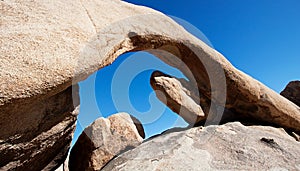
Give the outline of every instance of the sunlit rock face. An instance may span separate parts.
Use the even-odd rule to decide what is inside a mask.
[[[102,170],[109,171],[146,170],[144,171],[157,170],[171,171],[192,170],[296,170],[300,167],[299,162],[300,144],[287,134],[281,129],[265,126],[245,126],[238,122],[232,122],[224,125],[201,127],[196,127],[183,131],[167,133],[151,139],[134,149],[120,155],[105,166]]]
[[[170,18],[159,12],[145,7],[133,5],[119,0],[92,0],[84,2],[78,0],[26,1],[12,1],[4,0],[0,1],[1,11],[0,40],[1,44],[0,53],[0,159],[0,170],[53,170],[65,160],[74,129],[79,106],[78,90],[76,84],[98,70],[110,64],[121,54],[128,52],[146,50],[161,59],[168,64],[181,70],[190,81],[195,80],[190,83],[206,100],[194,103],[200,104],[206,117],[219,106],[238,114],[248,115],[274,125],[300,132],[300,111],[298,106],[271,90],[256,80],[233,67],[225,57],[192,35]],[[208,104],[212,104],[207,111],[203,106]],[[183,68],[182,62],[189,68]]]
[[[145,136],[143,128],[138,120],[126,113],[118,113],[111,116],[107,118],[100,118],[96,120],[89,126],[85,129],[76,142],[70,153],[69,166],[69,170],[86,170],[95,171],[99,170],[108,163],[111,159],[115,157],[122,152],[140,145],[143,140]]]
[[[152,87],[155,91],[158,98],[171,109],[176,113],[185,119],[190,125],[194,125],[198,122],[204,122],[208,120],[207,115],[209,109],[210,111],[211,104],[207,103],[211,100],[206,96],[195,91],[190,83],[184,79],[179,79],[163,73],[159,71],[154,71],[151,76],[150,81]],[[220,118],[219,123],[224,123],[234,121],[239,121],[245,124],[250,125],[258,125],[256,124],[270,125],[275,124],[271,122],[272,118],[269,116],[262,117],[257,115],[257,113],[250,114],[248,113],[252,111],[260,108],[260,104],[257,102],[263,99],[275,106],[282,105],[279,103],[284,102],[292,104],[285,99],[274,99],[270,98],[269,94],[275,93],[271,91],[266,91],[264,96],[252,99],[253,102],[245,105],[238,108],[225,108]],[[289,84],[281,94],[296,104],[298,99],[299,101],[300,82],[294,81]],[[250,93],[263,93],[259,90],[254,90]],[[285,116],[279,116],[285,123]],[[270,111],[266,107],[264,110],[266,112]],[[297,120],[298,115],[296,115],[294,120]],[[276,109],[275,113],[280,111]]]
[[[189,123],[193,124],[199,122],[199,120],[203,120],[205,117],[205,115],[200,105],[195,102],[190,96],[191,96],[191,91],[184,87],[183,86],[181,82],[177,79],[157,71],[151,75],[151,77],[150,82],[153,89],[156,90],[156,96],[163,102],[171,109],[182,117]],[[198,96],[197,100],[201,99]]]

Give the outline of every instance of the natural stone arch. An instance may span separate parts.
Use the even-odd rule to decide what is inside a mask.
[[[205,54],[199,58],[185,43],[171,38],[163,35],[138,35],[132,32],[129,32],[127,37],[124,40],[120,41],[121,43],[112,47],[117,47],[117,50],[113,48],[104,58],[99,69],[106,66],[111,64],[118,56],[124,53],[130,52],[145,51],[157,57],[166,63],[178,69],[185,74],[190,81],[188,83],[196,95],[202,94],[201,98],[201,102],[206,113],[208,114],[210,110],[211,93],[210,92],[211,86],[210,84],[211,80],[217,81],[217,78],[222,78],[222,67],[217,63],[209,58],[205,59],[200,58],[206,58]],[[223,75],[223,85],[222,93],[224,94],[219,95],[220,99],[217,99],[221,102],[223,98],[223,102],[225,105],[226,90],[225,88],[226,84],[224,74]],[[193,124],[205,119],[207,115],[201,116],[192,118],[186,121]],[[88,43],[87,54],[92,50],[96,49],[94,46],[103,47],[103,45],[96,44],[91,47]],[[221,71],[215,73],[211,71],[210,76],[206,70],[212,68]],[[99,37],[106,38],[105,33]],[[90,54],[85,55],[84,52],[82,56],[84,58]],[[101,55],[95,55],[95,57],[101,58]],[[97,53],[101,51],[97,51],[91,54]],[[202,59],[206,64],[202,64]],[[200,104],[200,101],[196,101],[196,103]],[[215,84],[215,89],[218,90]],[[212,111],[216,113],[215,109]],[[200,92],[197,91],[201,88]],[[222,114],[222,111],[219,113]],[[194,49],[197,47],[193,47]]]
[[[27,1],[11,3],[6,1],[1,1],[1,25],[0,92],[0,122],[1,130],[0,135],[1,151],[0,158],[7,159],[1,163],[0,168],[5,170],[14,167],[20,170],[43,169],[50,161],[63,158],[69,146],[70,140],[58,144],[52,143],[67,138],[60,135],[62,130],[66,130],[65,135],[70,138],[75,122],[78,103],[78,94],[73,93],[74,106],[68,106],[68,110],[62,110],[58,113],[50,109],[57,108],[60,104],[54,103],[55,108],[47,106],[51,100],[53,103],[58,96],[67,97],[64,102],[72,97],[71,86],[84,79],[97,70],[111,63],[116,57],[125,52],[161,48],[181,58],[190,68],[196,78],[200,93],[209,99],[216,92],[216,97],[212,99],[217,105],[223,103],[225,99],[220,98],[224,92],[212,87],[212,78],[218,80],[218,77],[208,78],[202,67],[198,68],[201,63],[206,66],[207,72],[222,76],[219,72],[210,72],[220,67],[225,72],[227,90],[225,107],[237,113],[249,115],[274,124],[300,132],[300,108],[257,81],[234,68],[222,55],[193,36],[172,20],[159,12],[143,7],[136,6],[117,0],[87,1],[83,4],[79,1],[68,0],[64,1],[45,1],[37,2]],[[50,143],[49,147],[39,147],[40,142]],[[55,160],[46,167],[52,168],[57,165]],[[39,160],[45,154],[49,154],[50,158]],[[113,23],[117,23],[113,30],[109,29]],[[163,58],[158,53],[156,56]],[[193,55],[192,52],[201,55]],[[171,61],[165,61],[172,65]],[[184,74],[186,72],[179,67]],[[192,75],[186,75],[189,79]]]
[[[182,71],[189,79],[195,77],[195,82],[191,82],[192,85],[197,87],[203,98],[200,100],[207,116],[201,119],[207,118],[209,112],[214,117],[221,117],[214,115],[220,107],[224,107],[234,113],[259,120],[268,124],[279,126],[296,131],[299,131],[299,108],[288,101],[258,81],[238,70],[229,63],[223,55],[211,48],[187,32],[175,22],[166,18],[162,19],[158,14],[148,14],[146,15],[140,15],[128,18],[114,23],[109,27],[99,31],[96,39],[90,42],[89,46],[90,50],[96,50],[100,57],[104,56],[98,66],[101,66],[95,70],[110,64],[118,56],[123,53],[134,51],[146,50],[159,58],[168,64]],[[165,54],[160,52],[167,52],[172,54],[186,64],[192,73],[187,72],[186,68],[182,68],[180,64],[172,61],[164,56]],[[97,48],[107,45],[113,41],[118,42],[116,45],[112,44],[113,49],[109,51],[98,51]],[[149,29],[146,21],[152,21],[159,26],[158,28],[154,26]],[[112,28],[118,28],[113,30],[114,36],[110,35],[108,31],[112,31]],[[226,88],[222,87],[222,83],[226,84]],[[163,51],[153,51],[153,49],[158,49]],[[165,30],[161,28],[169,28]],[[109,40],[107,42],[102,40]],[[213,103],[210,104],[212,99]]]
[[[226,107],[235,109],[239,106],[253,109],[250,113],[261,113],[261,118],[266,119],[266,115],[284,115],[288,122],[282,123],[280,117],[271,117],[270,121],[286,127],[299,129],[298,123],[287,119],[297,117],[299,109],[260,83],[234,68],[222,55],[190,34],[175,22],[159,12],[143,7],[135,6],[121,1],[90,1],[84,4],[76,1],[71,5],[60,4],[68,2],[41,2],[32,15],[44,10],[39,8],[48,6],[48,10],[42,15],[55,16],[53,20],[47,21],[42,18],[28,21],[21,18],[23,14],[17,10],[22,10],[27,12],[25,7],[37,5],[29,2],[17,4],[20,9],[15,9],[19,21],[9,21],[9,17],[4,18],[3,25],[7,26],[2,30],[7,34],[1,34],[3,42],[1,66],[6,69],[1,71],[2,85],[14,85],[1,87],[0,107],[4,113],[9,112],[6,108],[11,105],[32,101],[49,97],[84,79],[89,75],[112,62],[117,56],[128,51],[132,51],[161,48],[174,54],[187,64],[198,82],[198,87],[202,94],[210,96],[210,88],[209,84],[213,78],[208,78],[200,62],[209,70],[213,71],[220,66],[226,75],[227,92]],[[273,106],[271,99],[280,99],[282,106]],[[25,22],[23,28],[14,26],[15,22]],[[76,16],[69,15],[69,11],[76,11],[82,15]],[[10,4],[2,2],[4,9],[4,15]],[[117,14],[109,13],[101,8],[115,10]],[[256,109],[247,102],[259,104]],[[20,29],[24,32],[23,36],[19,36]],[[1,124],[10,124],[4,119]],[[46,36],[50,33],[56,35],[52,37]],[[241,111],[251,115],[246,109]],[[19,131],[28,131],[22,127]],[[172,61],[165,61],[173,66]],[[178,67],[189,78],[185,71]],[[31,73],[30,77],[23,73]],[[16,133],[9,130],[3,132]],[[215,73],[217,77],[223,74]],[[7,49],[13,45],[14,49]],[[190,52],[197,52],[196,56]],[[38,44],[39,49],[33,45]],[[214,88],[214,92],[219,90]],[[216,101],[221,100],[216,97]],[[85,23],[86,27],[81,26]],[[56,44],[62,45],[57,47]],[[268,94],[269,98],[264,94]],[[285,111],[289,111],[287,115]],[[214,73],[209,71],[207,73]]]

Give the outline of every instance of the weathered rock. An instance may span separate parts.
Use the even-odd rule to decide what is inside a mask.
[[[27,164],[21,169],[26,171],[27,167],[42,168],[43,162],[39,157],[26,157],[35,156],[34,151],[39,151],[38,156],[50,156],[41,149],[31,150],[27,151],[22,149],[32,147],[27,145],[20,147],[20,143],[29,144],[41,134],[40,130],[52,130],[50,124],[41,124],[45,114],[39,107],[40,103],[51,104],[51,98],[64,91],[69,87],[86,78],[97,70],[110,64],[121,54],[132,51],[147,50],[171,65],[179,69],[191,80],[195,79],[201,95],[206,96],[215,103],[221,105],[226,102],[225,107],[237,113],[244,113],[275,124],[300,132],[300,108],[257,81],[236,69],[219,53],[186,31],[174,21],[168,17],[152,9],[133,5],[117,0],[90,0],[83,2],[78,0],[28,1],[0,1],[1,10],[0,41],[0,128],[0,156],[6,158],[1,161],[0,167],[8,169],[20,164],[26,158]],[[190,68],[191,74],[183,67],[182,63],[174,62],[175,57],[168,58],[163,52],[169,52],[186,64]],[[52,125],[64,125],[64,119],[57,117],[46,119]],[[62,129],[71,126],[75,121],[71,120],[67,126],[60,126],[55,135],[60,136],[68,129]],[[54,140],[60,145],[65,144],[66,140],[61,137]],[[38,147],[42,148],[44,145],[33,143]],[[225,83],[228,89],[221,89]],[[37,166],[36,160],[40,161],[41,165]],[[54,150],[55,156],[60,153]],[[53,114],[61,116],[59,112]],[[18,157],[24,158],[17,161]],[[56,110],[55,106],[50,110]],[[226,99],[222,98],[225,93]],[[68,132],[69,136],[72,131]]]
[[[177,113],[184,119],[188,122],[191,123],[199,122],[200,119],[205,117],[205,115],[202,109],[190,96],[191,92],[182,86],[182,84],[175,78],[169,77],[171,76],[164,75],[160,72],[154,72],[151,76],[150,82],[152,87],[156,90],[160,90],[160,93],[156,92],[157,97],[162,101],[168,106],[170,107],[170,109]]]
[[[280,94],[294,103],[299,106],[300,106],[300,81],[293,81],[289,83],[286,87]]]
[[[72,149],[70,154],[69,165],[69,170],[99,170],[104,166],[113,158],[122,152],[135,147],[139,145],[143,140],[144,136],[144,131],[142,127],[140,122],[136,119],[128,114],[124,113],[119,113],[106,118],[99,118],[84,130],[84,131],[80,136]]]
[[[205,96],[197,94],[198,93],[189,82],[184,79],[180,78],[176,78],[158,71],[154,71],[151,76],[150,81],[151,86],[155,91],[157,97],[165,104],[176,113],[183,117],[191,125],[189,126],[194,126],[197,122],[199,123],[195,125],[202,125],[221,124],[229,122],[238,121],[244,124],[249,125],[272,125],[274,124],[262,121],[257,118],[247,114],[243,113],[235,113],[225,108],[222,116],[220,116],[216,123],[210,120],[213,117],[208,117],[203,113],[208,113],[209,110],[211,110],[210,105],[210,100]],[[218,104],[212,104],[216,108],[220,108],[223,106],[218,106]],[[201,106],[195,102],[201,102]]]
[[[31,103],[25,102],[21,105],[16,106],[11,105],[10,111],[3,111],[8,113],[13,112],[14,116],[7,116],[12,118],[19,117],[19,121],[14,124],[24,125],[23,124],[31,123],[32,128],[30,133],[16,134],[1,142],[0,149],[0,170],[18,170],[22,171],[27,170],[51,170],[59,166],[61,162],[63,162],[68,153],[68,152],[75,128],[77,115],[79,111],[79,103],[78,86],[74,85],[66,90],[51,97]],[[5,130],[7,128],[1,128],[1,130]]]
[[[226,102],[225,107],[237,113],[243,113],[288,128],[300,131],[300,109],[284,98],[268,88],[261,83],[233,67],[222,55],[186,31],[170,18],[156,11],[144,7],[136,6],[117,0],[105,0],[99,1],[93,0],[83,3],[79,1],[61,1],[57,0],[36,2],[32,1],[22,1],[14,3],[7,1],[1,1],[1,39],[0,78],[0,110],[10,103],[17,105],[23,100],[29,101],[37,97],[41,98],[63,90],[74,83],[84,79],[94,72],[112,63],[120,54],[130,51],[148,50],[169,64],[178,68],[191,80],[195,79],[201,95],[206,96],[217,104]],[[10,129],[16,123],[15,119],[9,122],[5,119],[0,121],[1,126],[7,128],[0,136],[0,140],[19,132],[29,131],[27,127],[20,126]],[[177,57],[189,67],[191,74],[186,70],[180,62],[174,62],[173,57]],[[0,112],[0,118],[7,118],[8,113]],[[170,58],[162,52],[167,52],[175,56]],[[225,91],[221,88],[223,83],[226,87]],[[226,98],[220,98],[225,94]]]
[[[194,89],[192,85],[187,81],[183,79],[174,78],[159,71],[155,71],[151,76],[150,82],[152,87],[155,91],[158,98],[170,108],[184,118],[188,122],[191,124],[194,124],[205,119],[210,119],[206,116],[200,115],[195,112],[199,107],[203,109],[204,113],[208,113],[208,110],[211,110],[209,105],[214,105],[215,109],[216,108],[222,107],[217,104],[213,103],[208,103],[209,101],[208,97],[204,95],[199,95],[198,91]],[[217,122],[212,122],[207,124],[214,124],[225,123],[231,121],[240,121],[248,125],[259,124],[274,126],[275,125],[281,125],[277,123],[271,122],[272,118],[267,117],[263,118],[255,113],[251,114],[251,110],[244,106],[241,106],[237,108],[225,106],[222,116],[219,116]],[[287,101],[279,97],[279,99],[274,99],[267,102],[275,106],[279,105],[280,100]],[[294,95],[290,95],[295,99],[299,97],[296,95],[295,89],[300,88],[295,85],[298,83],[293,83],[294,90],[287,89],[290,91],[288,92],[294,91]],[[257,102],[252,102],[246,105],[252,106],[253,108],[259,109],[260,104],[256,103]],[[181,101],[183,98],[188,99],[190,104],[185,104]],[[295,121],[298,122],[298,115],[295,115]],[[194,102],[199,102],[200,100],[201,106],[199,106]],[[296,139],[298,139],[297,133],[293,133]],[[296,129],[288,129],[289,131],[294,130],[299,133]],[[286,121],[286,117],[282,117],[283,121]],[[191,109],[186,110],[187,106]],[[294,108],[300,110],[297,106]],[[240,111],[245,110],[244,113]],[[247,108],[250,111],[246,111]],[[202,125],[205,122],[201,122]],[[287,128],[292,128],[290,127],[284,127]],[[272,111],[275,113],[277,111]],[[265,98],[269,98],[268,96]]]
[[[120,171],[127,170],[173,170],[238,170],[300,170],[300,143],[296,141],[287,134],[281,129],[265,126],[244,126],[238,122],[224,124],[223,125],[203,127],[197,127],[184,131],[165,134],[154,138],[142,144],[136,148],[120,155],[105,166],[102,170],[112,171],[116,170]]]
[[[2,69],[0,73],[1,80],[0,85],[0,118],[6,118],[10,113],[1,112],[2,108],[10,103],[17,105],[20,101],[41,98],[61,91],[70,86],[74,83],[84,79],[94,72],[112,63],[120,54],[130,51],[148,50],[169,64],[178,68],[191,80],[195,79],[201,95],[206,96],[217,104],[226,102],[225,107],[237,113],[245,113],[278,125],[300,131],[300,109],[284,98],[257,81],[233,67],[222,55],[186,31],[169,17],[148,8],[137,6],[117,0],[106,0],[98,1],[90,0],[84,3],[72,0],[62,1],[50,1],[35,2],[31,1],[11,3],[7,1],[1,1],[1,38],[0,65]],[[0,139],[22,132],[24,128],[20,126],[12,129],[15,121],[0,120],[0,125],[7,128],[4,135],[0,134]],[[191,74],[179,62],[175,62],[174,57],[177,57],[189,67]],[[227,86],[227,93],[221,89],[217,88]],[[219,98],[225,93],[227,99]],[[167,52],[175,56],[166,55],[162,52]]]

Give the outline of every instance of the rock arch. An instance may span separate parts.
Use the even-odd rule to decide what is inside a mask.
[[[74,127],[79,104],[77,90],[72,90],[71,86],[76,89],[76,83],[84,79],[97,70],[108,65],[120,54],[130,51],[148,50],[169,64],[178,68],[189,78],[195,77],[196,82],[200,92],[204,98],[201,103],[210,103],[211,98],[215,106],[220,106],[227,101],[224,107],[237,113],[249,115],[274,124],[300,132],[300,108],[249,76],[234,68],[222,55],[193,36],[172,20],[164,15],[151,9],[115,0],[104,0],[100,1],[90,0],[85,2],[66,0],[68,1],[16,2],[1,1],[2,15],[0,37],[1,46],[0,71],[0,147],[1,151],[0,158],[7,158],[0,165],[1,169],[31,170],[56,167],[67,152]],[[188,65],[194,75],[190,75],[181,66],[165,58],[163,53],[158,53],[150,49],[159,49],[169,52],[178,57]],[[226,83],[226,89],[219,90],[217,82],[221,80]],[[223,71],[226,80],[222,80],[222,75]],[[56,99],[63,99],[60,104]],[[49,157],[42,159],[46,153]],[[210,109],[204,109],[205,114]]]

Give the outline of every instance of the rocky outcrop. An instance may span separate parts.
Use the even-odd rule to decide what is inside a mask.
[[[300,116],[299,107],[295,107],[292,103],[268,88],[261,83],[233,67],[222,55],[186,31],[170,18],[152,9],[133,5],[117,0],[105,0],[99,1],[93,0],[83,3],[79,1],[57,1],[36,2],[32,1],[9,3],[9,1],[0,1],[2,7],[1,14],[2,18],[1,29],[1,50],[0,67],[3,68],[0,73],[1,80],[0,85],[0,105],[1,109],[11,103],[17,105],[23,100],[27,101],[55,94],[65,89],[75,83],[86,78],[95,71],[112,63],[120,54],[131,51],[147,50],[169,64],[181,70],[190,81],[194,79],[201,95],[205,96],[216,104],[220,104],[234,112],[247,114],[278,125],[300,131]],[[0,118],[5,118],[11,114],[1,112]],[[15,128],[18,132],[22,132],[22,126]],[[0,122],[5,127],[9,127],[5,121]],[[7,136],[12,136],[13,132],[7,131]],[[184,68],[183,62],[191,72]],[[4,137],[0,133],[0,140]]]
[[[286,87],[280,94],[294,103],[299,106],[300,106],[300,81],[293,81],[289,83]]]
[[[0,1],[1,11],[0,40],[1,45],[0,52],[0,150],[0,169],[39,170],[45,167],[49,169],[55,168],[56,164],[47,165],[52,159],[57,163],[62,163],[68,146],[70,141],[75,122],[75,109],[79,104],[71,98],[71,86],[84,79],[96,71],[110,64],[121,54],[127,52],[145,50],[155,55],[167,63],[181,70],[191,82],[191,86],[196,84],[200,94],[219,106],[240,114],[250,115],[259,119],[300,132],[300,111],[298,107],[259,82],[233,67],[222,55],[189,33],[170,18],[154,10],[117,0],[91,0],[84,2],[78,0],[28,1],[6,1]],[[189,69],[183,67],[182,63],[186,64]],[[213,112],[215,107],[211,105]],[[213,113],[209,111],[206,115]]]
[[[137,146],[142,142],[144,137],[145,137],[143,128],[138,120],[126,113],[119,113],[111,116],[106,119],[104,118],[100,118],[98,119],[85,129],[78,139],[71,151],[69,161],[69,170],[99,170],[108,163],[111,159],[115,157],[122,152],[133,148]]]
[[[296,141],[287,134],[281,129],[265,126],[244,126],[238,122],[224,124],[223,125],[203,127],[197,127],[184,131],[165,134],[154,138],[142,144],[136,148],[125,153],[112,160],[108,165],[103,168],[104,171],[112,171],[116,170],[120,171],[131,170],[173,170],[238,170],[300,170],[300,143]]]
[[[202,115],[198,113],[199,109],[203,110],[206,114],[212,104],[216,108],[220,107],[218,104],[208,103],[209,99],[205,96],[197,94],[198,92],[193,89],[191,84],[185,80],[172,77],[163,73],[159,71],[155,71],[151,76],[150,81],[152,87],[155,91],[158,98],[170,108],[181,116],[188,122],[192,124],[196,123],[205,119],[209,119],[206,115]],[[212,123],[214,124],[225,123],[229,121],[241,121],[248,125],[257,124],[261,124],[273,126],[276,125],[281,125],[270,121],[273,119],[266,116],[266,118],[262,118],[256,114],[249,114],[249,112],[237,112],[241,110],[246,110],[247,108],[240,107],[238,108],[225,108],[221,116],[219,116],[218,123]],[[282,94],[284,94],[295,101],[299,97],[297,89],[299,88],[297,82],[293,82],[289,84],[289,86]],[[275,106],[282,105],[279,103],[283,102],[279,99],[274,99],[267,102]],[[248,104],[254,108],[259,109],[260,105],[256,103],[257,99],[253,99],[253,102]],[[295,115],[294,121],[298,119],[298,115]],[[195,102],[199,102],[200,100],[201,106],[200,106]],[[286,118],[282,116],[283,123]],[[281,99],[285,102],[287,100]],[[284,128],[290,128],[289,126]],[[277,111],[272,111],[275,113]],[[300,111],[299,107],[298,110]],[[294,108],[297,109],[297,107]]]
[[[16,133],[6,139],[1,139],[0,148],[0,170],[18,170],[22,171],[27,170],[50,170],[59,166],[64,160],[68,153],[68,152],[75,128],[76,120],[79,109],[79,103],[78,86],[74,84],[73,88],[71,87],[51,97],[41,100],[33,102],[23,102],[22,105],[15,105],[11,104],[9,108],[1,112],[13,113],[15,115],[8,116],[4,119],[8,122],[6,126],[11,122],[16,121],[16,127],[24,125],[24,133]],[[14,127],[1,127],[1,132],[2,136],[9,132],[15,131]],[[30,125],[30,129],[25,127]],[[10,129],[9,131],[5,130]]]
[[[236,121],[239,121],[247,125],[255,125],[259,124],[264,125],[270,125],[274,126],[274,124],[265,121],[269,121],[260,118],[246,113],[238,113],[225,108],[222,114],[217,123],[214,123],[208,120],[212,118],[207,116],[203,114],[206,113],[210,110],[210,106],[209,99],[205,96],[198,94],[197,90],[193,89],[192,85],[184,79],[180,78],[176,78],[158,71],[154,71],[151,76],[150,81],[151,86],[155,91],[157,97],[171,109],[185,119],[189,123],[192,125],[198,122],[200,123],[197,125],[204,125],[217,124]],[[295,99],[299,96],[296,95],[296,87],[294,82],[293,90],[287,88],[287,91],[289,91],[291,96]],[[222,107],[215,104],[211,104],[218,108]],[[195,102],[201,102],[201,106]],[[294,95],[291,95],[293,91]],[[203,122],[205,119],[206,123]],[[256,105],[255,103],[251,105]],[[202,109],[205,111],[203,113]]]
[[[190,91],[183,87],[181,83],[175,78],[166,75],[159,72],[155,72],[151,75],[151,79],[150,81],[151,85],[156,91],[156,93],[157,97],[173,110],[173,111],[177,113],[184,119],[189,123],[193,123],[198,122],[202,118],[206,117],[201,107],[190,97],[191,93]]]

